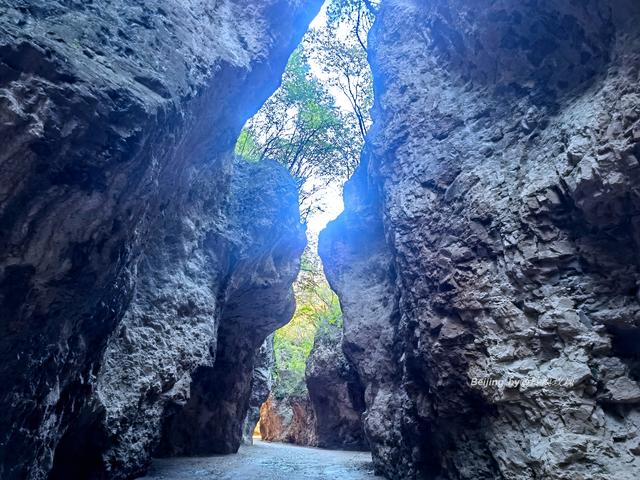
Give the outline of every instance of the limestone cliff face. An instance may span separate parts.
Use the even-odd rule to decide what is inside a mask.
[[[315,339],[314,344],[307,362],[305,378],[310,401],[316,418],[316,426],[317,446],[324,448],[355,450],[367,450],[368,446],[364,434],[362,419],[362,414],[365,408],[363,387],[355,369],[347,360],[342,350],[343,333],[340,325],[321,325]]]
[[[639,267],[638,263],[640,198],[640,8],[635,1],[546,1],[391,0],[383,3],[370,38],[370,55],[375,81],[374,124],[366,145],[361,167],[345,189],[346,212],[321,235],[320,250],[331,285],[339,293],[345,317],[344,351],[365,385],[365,428],[377,469],[390,478],[524,479],[549,478],[631,479],[640,474],[640,395],[638,361],[640,340]]]
[[[260,433],[263,440],[268,441],[289,443],[306,446],[317,446],[316,419],[308,394],[300,395],[293,395],[282,398],[275,397],[272,393],[260,408]]]
[[[243,424],[243,430],[242,443],[246,445],[253,445],[253,434],[260,418],[260,409],[263,403],[268,399],[273,383],[274,352],[273,341],[273,335],[269,335],[261,347],[256,357],[251,382],[251,395],[249,403],[249,408]]]
[[[197,455],[217,453],[234,453],[240,445],[243,421],[249,408],[254,357],[265,337],[290,319],[295,306],[291,285],[297,274],[305,238],[298,214],[297,189],[285,169],[271,163],[249,164],[242,161],[235,166],[226,215],[212,217],[213,228],[207,232],[203,252],[192,251],[183,259],[171,249],[164,249],[158,269],[140,273],[139,283],[150,282],[149,288],[137,288],[133,304],[108,346],[103,367],[98,376],[95,403],[106,412],[102,427],[108,449],[102,456],[110,470],[133,473],[146,465],[151,450],[160,442],[157,453],[164,455]],[[201,301],[216,300],[219,310],[203,315]],[[187,258],[199,258],[202,252],[204,263],[192,265]],[[84,426],[95,439],[97,425]],[[75,432],[69,439],[73,443],[78,436]],[[77,446],[70,450],[77,456]]]
[[[230,151],[241,126],[276,87],[288,57],[320,4],[282,0],[205,2],[186,0],[64,2],[38,0],[0,1],[0,238],[0,449],[0,477],[10,479],[76,478],[129,476],[145,464],[165,405],[177,405],[172,413],[197,402],[203,390],[232,385],[235,412],[224,406],[228,397],[202,407],[208,412],[223,412],[235,443],[248,401],[247,387],[255,351],[271,329],[285,321],[291,310],[290,288],[303,240],[291,182],[275,166],[236,166]],[[241,349],[238,371],[232,376],[223,365]],[[270,191],[259,188],[258,179],[275,180]]]

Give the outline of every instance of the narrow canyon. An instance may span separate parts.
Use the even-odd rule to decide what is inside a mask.
[[[246,479],[631,480],[640,476],[640,3],[635,0],[203,0],[0,0],[0,480]],[[315,203],[324,178],[344,178],[344,211],[314,234],[314,218],[328,209]],[[314,164],[296,163],[305,148],[330,153]],[[288,129],[303,136],[298,149],[282,137]],[[314,26],[320,17],[333,29],[324,38]],[[347,73],[348,83],[331,79],[336,66]],[[352,40],[343,50],[334,40]],[[341,87],[348,100],[335,100]]]

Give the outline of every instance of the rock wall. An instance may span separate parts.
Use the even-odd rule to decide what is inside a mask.
[[[157,288],[168,276],[153,276],[153,286],[136,297],[133,310],[137,315],[125,318],[119,331],[109,343],[104,365],[98,377],[96,398],[105,412],[104,436],[113,439],[102,455],[110,470],[135,472],[146,465],[150,452],[158,442],[162,423],[163,437],[156,452],[161,455],[194,455],[218,453],[234,453],[241,443],[242,426],[249,404],[255,353],[267,335],[290,319],[295,306],[291,285],[297,274],[300,256],[305,243],[304,232],[299,220],[296,186],[286,171],[272,163],[249,164],[241,161],[235,166],[227,216],[216,217],[219,227],[209,231],[205,244],[207,261],[188,272],[203,274],[203,281],[193,285],[194,290],[185,289],[185,283],[167,282],[166,288]],[[214,316],[201,315],[194,292],[199,293],[204,290],[205,294],[215,295],[220,309]],[[175,302],[190,314],[154,315],[157,309],[166,313]],[[180,304],[181,297],[171,292],[172,288],[187,295],[184,304]],[[97,426],[87,425],[94,436]],[[216,278],[206,276],[225,274],[215,283]],[[165,256],[163,266],[172,265]],[[231,248],[223,247],[231,240]]]
[[[345,189],[345,213],[321,234],[320,251],[332,287],[339,293],[345,317],[344,350],[365,385],[365,429],[377,469],[389,478],[516,479],[632,479],[640,473],[639,301],[638,229],[640,164],[640,6],[631,0],[589,1],[390,0],[382,3],[368,43],[375,85],[374,121],[358,171]]]
[[[368,446],[365,436],[361,416],[365,409],[364,398],[364,390],[356,370],[347,360],[342,350],[342,325],[321,325],[315,339],[306,367],[306,383],[309,396],[316,420],[317,446],[324,448],[354,450],[367,450]]]
[[[207,404],[207,412],[222,408],[237,438],[248,400],[247,387],[256,348],[273,327],[285,321],[291,309],[289,284],[295,274],[303,237],[294,209],[290,182],[279,181],[264,200],[255,178],[282,180],[282,172],[272,166],[235,168],[231,152],[240,127],[276,87],[287,60],[320,4],[316,1],[304,5],[286,0],[201,2],[171,0],[70,2],[46,0],[0,1],[0,231],[0,411],[0,478],[18,479],[67,478],[116,478],[133,474],[145,464],[165,404],[195,403],[203,390],[233,384],[237,410]],[[251,317],[253,331],[240,341],[234,321],[248,313],[241,304],[248,296],[259,309],[272,300],[280,304]],[[212,373],[245,346],[237,374],[217,378]],[[192,372],[197,369],[194,393],[187,402]]]
[[[246,445],[253,445],[253,435],[260,418],[260,409],[262,405],[268,398],[273,384],[274,349],[273,342],[273,335],[270,335],[261,346],[256,358],[251,381],[251,395],[249,403],[249,408],[243,424],[242,443]]]
[[[260,409],[260,432],[262,439],[266,441],[290,443],[305,446],[317,446],[316,419],[308,395],[300,396],[290,396],[283,398],[276,398],[272,393]]]

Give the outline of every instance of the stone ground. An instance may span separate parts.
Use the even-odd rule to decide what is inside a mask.
[[[254,446],[242,446],[237,455],[230,455],[203,457],[155,459],[147,476],[140,480],[198,480],[202,479],[231,480],[330,480],[362,480],[383,478],[374,475],[370,453],[328,450],[254,440]]]

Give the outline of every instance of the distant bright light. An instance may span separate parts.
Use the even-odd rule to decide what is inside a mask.
[[[309,240],[313,243],[317,242],[317,237],[330,221],[334,220],[344,209],[342,190],[342,186],[334,184],[327,187],[317,199],[316,203],[322,210],[317,210],[310,214],[307,220],[307,233]],[[344,94],[336,87],[329,87],[329,92],[334,98],[338,107],[346,111],[350,111],[350,105],[348,100]],[[325,1],[318,14],[310,24],[310,29],[321,28],[325,26],[327,22],[327,6],[328,2]],[[322,70],[316,59],[312,57],[308,59],[312,74],[321,80],[326,80],[327,76]],[[338,32],[338,35],[348,35],[348,27],[342,32]]]
[[[327,223],[335,219],[344,209],[342,189],[339,185],[333,185],[328,187],[324,190],[322,195],[317,202],[323,211],[316,211],[309,215],[307,226],[307,234],[310,239],[316,240],[321,230],[325,228]]]
[[[347,97],[337,86],[328,86],[328,91],[334,98],[337,106],[341,109],[347,112],[351,110],[351,106]],[[327,8],[328,2],[325,1],[317,15],[310,24],[309,30],[325,27],[327,21]],[[312,74],[321,80],[326,81],[328,77],[323,71],[316,58],[309,56],[308,61]],[[340,38],[346,38],[349,34],[349,27],[347,24],[343,24],[338,27],[336,34]]]
[[[327,22],[327,15],[326,11],[328,2],[325,1],[316,17],[311,22],[309,27],[310,29],[319,28],[323,27]]]

